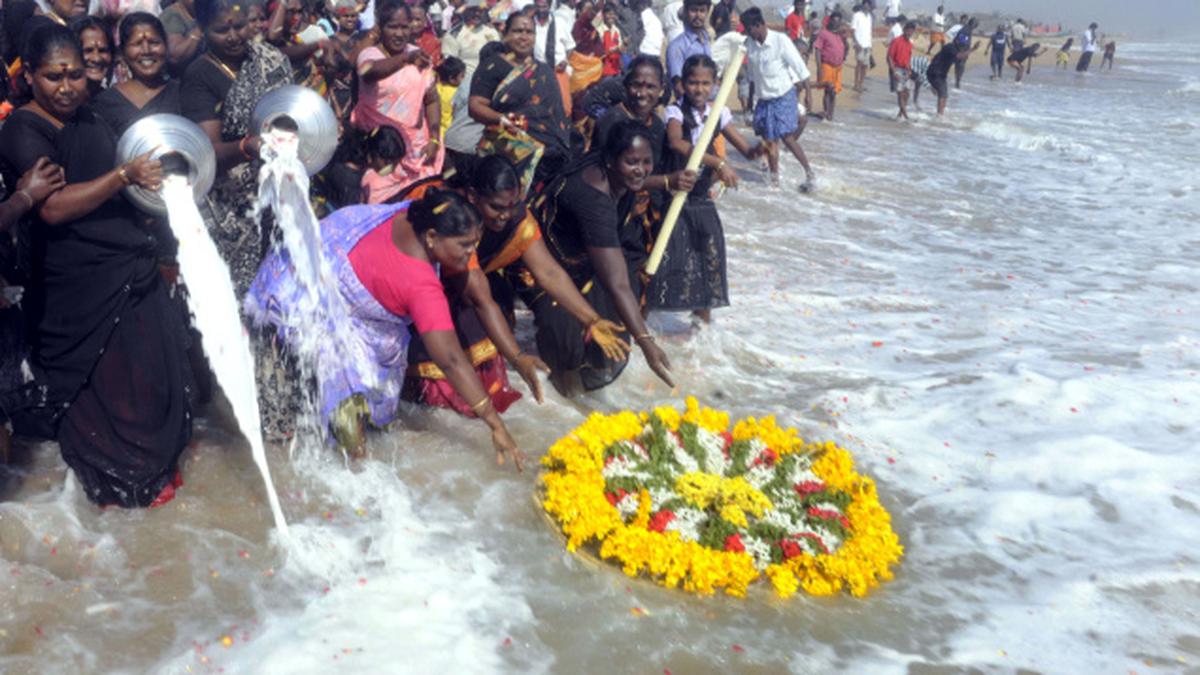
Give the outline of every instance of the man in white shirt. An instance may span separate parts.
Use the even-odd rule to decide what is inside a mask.
[[[933,48],[937,45],[941,45],[945,44],[946,36],[946,19],[944,11],[944,6],[939,5],[935,13],[932,18],[932,23],[929,36],[929,44],[926,55],[932,54]]]
[[[900,15],[901,13],[901,0],[887,0],[885,12],[885,23],[888,25],[892,25],[898,22],[903,23]]]
[[[553,12],[556,17],[561,23],[561,25],[565,25],[573,29],[576,20],[577,14],[574,6],[570,0],[560,0]]]
[[[484,22],[485,12],[483,0],[471,0],[464,12],[464,24],[457,32],[443,36],[442,41],[443,56],[456,56],[466,64],[467,70],[465,81],[469,81],[474,71],[478,66],[480,50],[489,42],[500,41],[500,33]]]
[[[759,99],[754,111],[754,129],[766,147],[772,185],[779,186],[779,146],[781,142],[789,149],[805,170],[806,180],[800,187],[801,191],[808,191],[813,187],[814,174],[803,150],[797,140],[807,124],[806,110],[802,112],[797,93],[797,86],[808,81],[810,74],[798,50],[784,34],[767,28],[761,9],[752,7],[741,14],[740,18],[748,36],[746,40],[748,70]]]
[[[643,28],[643,38],[638,48],[638,53],[661,58],[663,54],[664,40],[664,31],[662,23],[655,12],[651,0],[640,0],[640,16]]]
[[[670,0],[665,6],[662,11],[661,20],[663,30],[668,43],[675,39],[684,32],[684,26],[682,18],[683,4],[683,0]]]
[[[945,36],[948,43],[953,43],[959,33],[967,23],[969,19],[968,14],[962,14],[958,22],[950,27],[946,32]]]
[[[1090,65],[1090,61],[1097,50],[1097,34],[1098,24],[1093,22],[1083,34],[1081,40],[1081,48],[1082,52],[1076,68],[1077,72],[1087,72]]]
[[[862,92],[865,78],[870,63],[872,38],[872,18],[869,12],[870,6],[855,5],[851,24],[856,56],[853,89],[857,92]]]
[[[568,72],[568,56],[575,47],[575,43],[571,33],[571,26],[566,24],[556,15],[550,12],[550,0],[530,0],[534,6],[535,42],[533,55],[536,59],[553,67],[560,72]]]
[[[1009,36],[1010,45],[1013,52],[1018,51],[1024,47],[1024,43],[1028,33],[1028,29],[1023,19],[1018,18],[1016,22],[1011,26]]]
[[[564,109],[569,114],[571,103],[569,91],[569,72],[568,57],[575,47],[575,42],[572,36],[571,27],[550,11],[551,0],[530,0],[535,8],[533,16],[535,29],[535,42],[533,54],[535,59],[549,65],[555,69],[563,99]]]

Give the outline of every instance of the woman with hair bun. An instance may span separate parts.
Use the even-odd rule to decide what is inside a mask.
[[[458,340],[439,272],[453,273],[470,270],[481,235],[480,214],[465,198],[449,190],[434,190],[418,201],[391,205],[355,206],[339,210],[321,221],[322,246],[350,318],[349,332],[323,336],[312,356],[321,416],[341,448],[356,457],[364,456],[366,423],[381,429],[394,420],[407,364],[411,325],[421,337],[430,355],[456,392],[490,428],[499,464],[508,454],[520,470],[524,460]],[[300,310],[306,305],[305,292],[296,282],[286,254],[273,252],[264,262],[248,294],[244,308],[256,324],[277,331],[294,358],[304,347],[302,341],[313,332],[314,323],[327,320]]]
[[[161,188],[162,166],[146,154],[117,166],[116,140],[109,128],[86,107],[88,82],[77,37],[65,27],[50,25],[35,30],[27,41],[24,55],[25,77],[35,98],[12,115],[0,132],[0,169],[7,183],[46,157],[65,168],[65,186],[48,196],[36,211],[29,238],[31,289],[25,305],[30,314],[33,380],[17,391],[0,393],[0,428],[9,417],[18,433],[55,439],[89,500],[99,505],[152,506],[170,499],[179,485],[178,460],[191,435],[190,371],[186,354],[186,325],[169,297],[157,264],[155,239],[120,192],[132,183],[150,191]]]

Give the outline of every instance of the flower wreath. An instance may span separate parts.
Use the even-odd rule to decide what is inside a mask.
[[[858,597],[892,576],[891,569],[903,552],[871,479],[854,472],[851,453],[831,442],[804,442],[794,429],[778,427],[773,417],[742,419],[729,431],[729,413],[701,407],[689,397],[683,414],[673,407],[658,407],[651,414],[625,411],[610,415],[594,413],[579,427],[557,441],[544,458],[542,506],[561,528],[571,552],[590,542],[599,543],[599,557],[619,563],[629,577],[645,574],[665,586],[708,595],[720,589],[733,596],[744,596],[748,586],[765,574],[780,597],[789,597],[800,588],[813,595],[829,595],[844,589]]]

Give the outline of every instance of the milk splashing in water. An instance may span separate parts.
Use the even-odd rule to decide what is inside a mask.
[[[361,382],[368,388],[377,389],[384,386],[371,368],[357,366],[371,363],[372,357],[363,342],[349,338],[354,335],[350,308],[339,290],[337,278],[323,247],[319,222],[309,202],[309,180],[307,170],[298,157],[300,140],[295,132],[274,128],[262,135],[262,166],[259,176],[259,193],[255,208],[256,218],[269,208],[275,216],[282,239],[273,242],[272,247],[281,247],[294,273],[293,278],[302,292],[302,302],[276,318],[288,324],[282,327],[289,338],[288,348],[298,360],[300,368],[306,379],[336,365],[322,362],[333,355],[356,368]],[[315,427],[323,435],[327,427],[322,421]],[[316,405],[311,401],[306,401],[310,408]]]
[[[162,196],[167,208],[170,226],[179,243],[177,258],[183,278],[194,280],[188,286],[187,301],[196,326],[202,327],[202,344],[212,370],[231,405],[240,430],[250,443],[253,458],[262,475],[273,517],[280,533],[286,536],[288,529],[267,463],[261,426],[253,356],[246,331],[240,317],[236,296],[228,268],[210,237],[194,200],[192,188],[184,176],[168,175],[163,179]]]

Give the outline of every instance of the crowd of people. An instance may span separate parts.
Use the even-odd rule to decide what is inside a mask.
[[[200,211],[229,272],[252,333],[264,434],[273,442],[290,438],[309,400],[338,446],[361,456],[368,428],[388,426],[402,401],[448,408],[489,425],[498,459],[524,460],[501,415],[520,395],[508,382],[508,364],[541,402],[541,372],[565,397],[605,387],[621,376],[635,346],[663,383],[673,384],[668,358],[645,323],[648,312],[690,312],[699,327],[729,303],[724,233],[714,198],[740,181],[729,152],[766,164],[771,185],[781,186],[781,146],[798,161],[808,191],[817,177],[799,141],[810,117],[833,120],[845,62],[854,51],[856,89],[871,66],[873,4],[868,0],[847,21],[836,9],[820,16],[801,0],[778,26],[754,6],[738,11],[737,0],[671,0],[659,13],[648,0],[550,0],[450,1],[262,0],[136,0],[93,12],[85,0],[9,0],[4,7],[0,172],[6,198],[0,204],[0,459],[7,461],[12,433],[55,440],[90,499],[100,505],[150,506],[169,500],[181,483],[179,459],[191,436],[193,412],[211,396],[211,377],[185,302],[186,286],[205,280],[180,278],[169,222],[136,210],[125,188],[160,189],[167,169],[149,154],[118,163],[116,141],[134,122],[159,112],[180,115],[196,123],[212,143],[219,171]],[[324,366],[309,369],[297,358],[297,281],[276,246],[278,223],[254,209],[263,141],[249,119],[262,96],[289,83],[309,87],[324,97],[340,124],[338,152],[312,182],[311,203],[322,219],[322,247],[353,320],[351,331],[323,349]],[[929,58],[913,50],[914,27],[889,0],[883,18],[895,33],[886,56],[903,115],[910,87],[928,83],[945,109],[951,67],[959,80],[977,24],[969,19],[930,35]],[[741,134],[730,110],[712,105],[719,78],[745,47],[737,94],[757,141]],[[674,193],[686,198],[656,274],[643,270]],[[524,351],[513,331],[518,302],[532,312],[537,354]],[[713,115],[718,132],[703,149],[699,172],[684,167]],[[346,353],[367,354],[370,364],[339,363]],[[813,90],[820,90],[822,109],[811,111]]]

